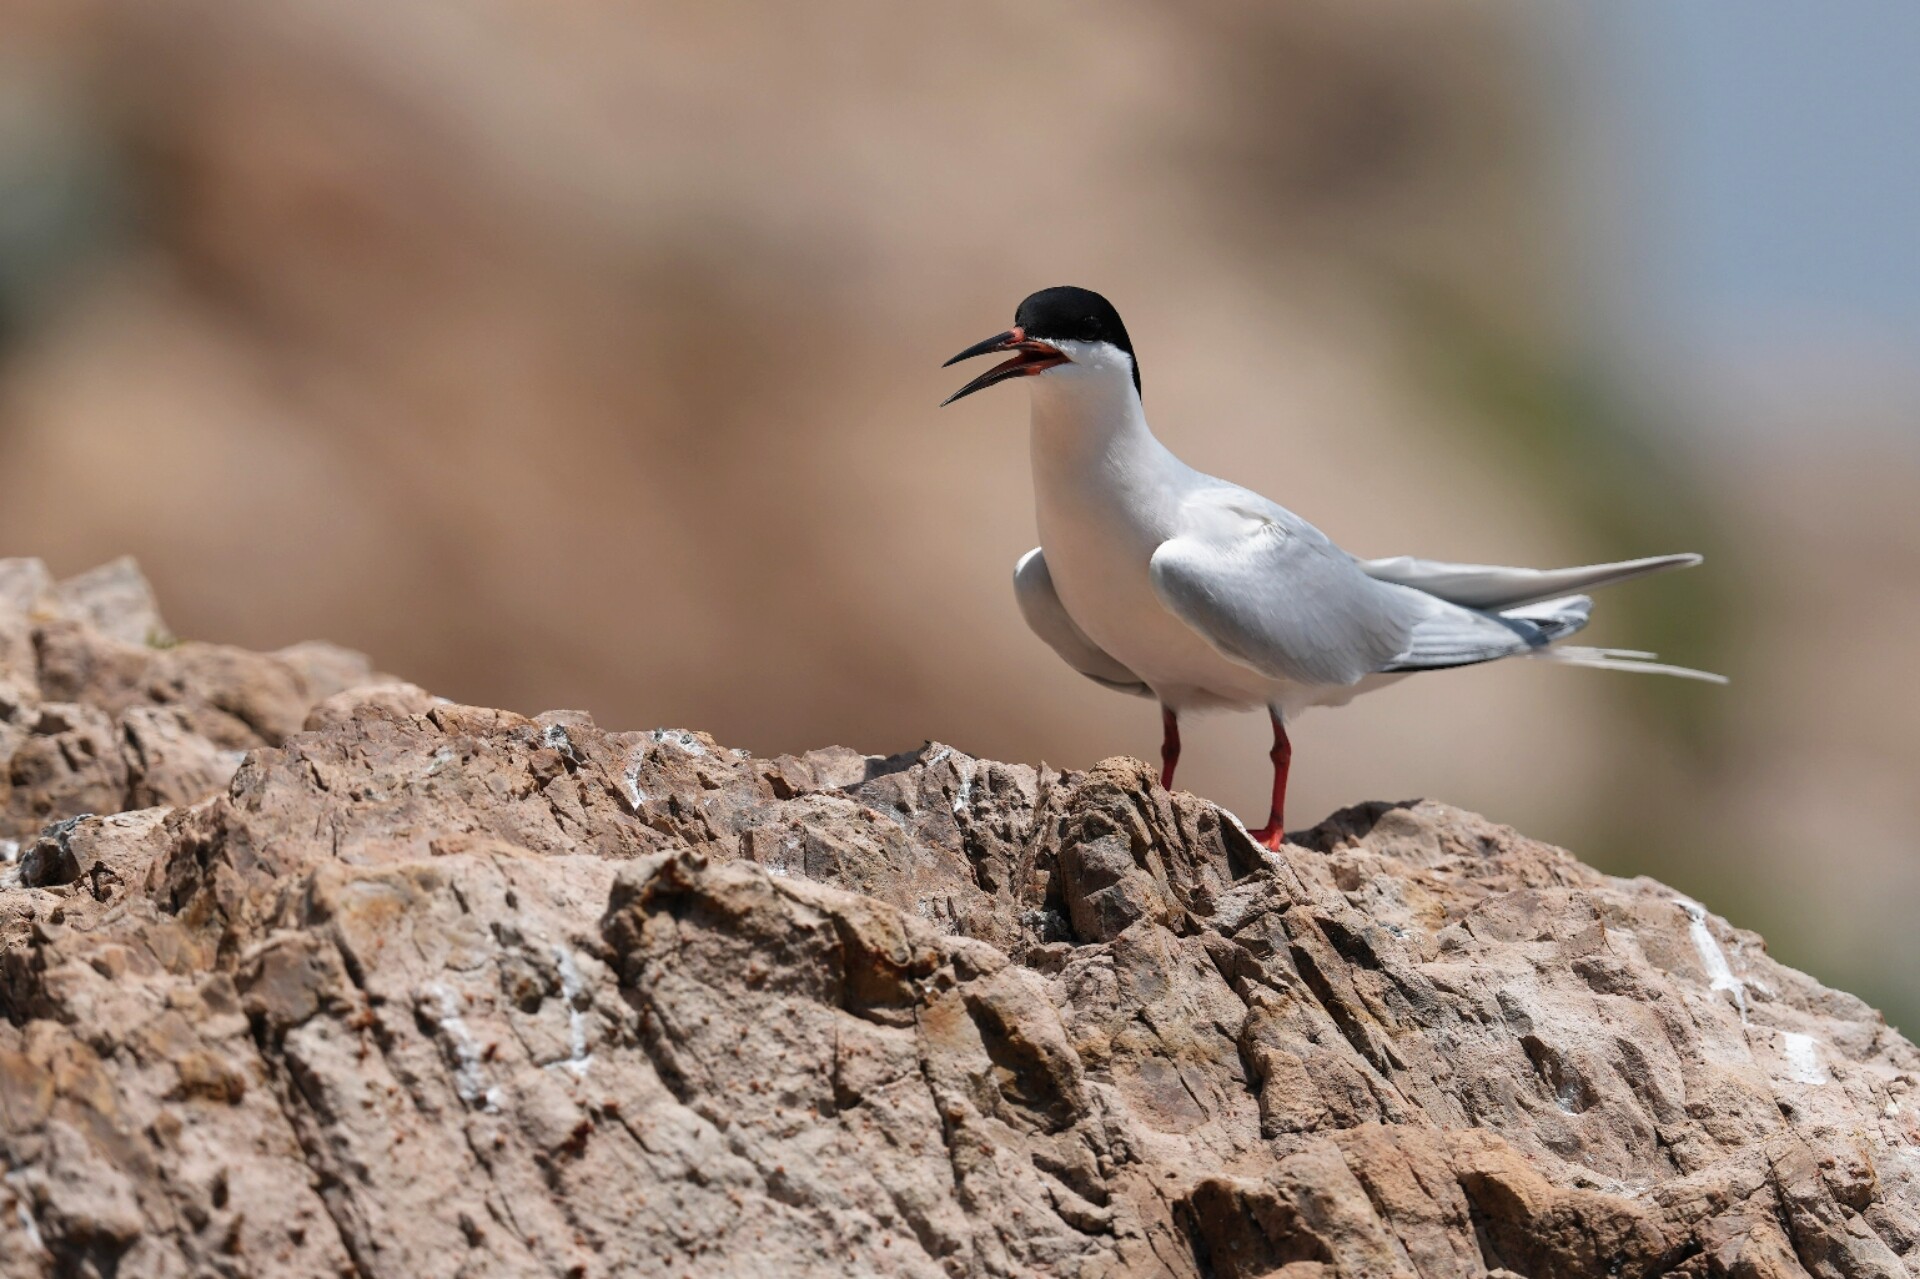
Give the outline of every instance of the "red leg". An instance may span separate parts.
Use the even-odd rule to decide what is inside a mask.
[[[1285,841],[1284,818],[1285,799],[1291,759],[1291,745],[1280,716],[1270,712],[1274,731],[1274,744],[1270,753],[1274,771],[1270,818],[1264,827],[1250,833],[1254,839],[1268,849],[1278,850]]]
[[[1164,789],[1171,789],[1181,749],[1176,711],[1163,706],[1163,730],[1161,784]]]

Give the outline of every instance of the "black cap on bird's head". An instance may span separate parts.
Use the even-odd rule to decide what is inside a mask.
[[[947,404],[981,389],[1015,377],[1030,376],[1071,361],[1058,344],[1066,342],[1106,343],[1128,355],[1136,392],[1140,389],[1139,369],[1127,331],[1116,309],[1098,292],[1071,286],[1054,286],[1029,295],[1017,308],[1014,328],[969,347],[947,361],[943,367],[983,354],[1010,351],[1014,357],[977,377],[942,403]]]

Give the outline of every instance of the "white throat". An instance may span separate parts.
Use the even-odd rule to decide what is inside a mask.
[[[1057,464],[1088,466],[1117,448],[1124,449],[1152,439],[1134,381],[1132,359],[1121,349],[1104,342],[1062,341],[1054,343],[1069,360],[1029,379],[1033,452],[1037,481]]]
[[[1169,534],[1184,477],[1191,473],[1160,444],[1149,428],[1134,381],[1131,360],[1123,351],[1104,343],[1057,342],[1070,361],[1027,379],[1031,392],[1031,457],[1039,533],[1051,562],[1057,552],[1071,561],[1073,546],[1133,547],[1142,573],[1152,545]],[[1059,577],[1091,570],[1065,561],[1056,572],[1056,585],[1070,596],[1075,587]]]

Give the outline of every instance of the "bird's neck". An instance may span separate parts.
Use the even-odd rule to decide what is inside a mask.
[[[1036,481],[1074,476],[1093,480],[1117,467],[1128,468],[1143,456],[1164,451],[1150,429],[1130,375],[1064,369],[1033,379],[1031,394],[1031,442]]]
[[[1031,451],[1037,513],[1044,545],[1051,533],[1066,526],[1143,521],[1154,526],[1171,499],[1167,482],[1184,470],[1152,434],[1130,378],[1066,378],[1051,374],[1035,378],[1032,390]]]

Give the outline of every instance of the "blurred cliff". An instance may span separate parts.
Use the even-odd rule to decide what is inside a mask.
[[[1780,430],[1727,465],[1671,429],[1670,401],[1591,355],[1591,298],[1540,20],[1512,5],[1103,6],[765,7],[358,4],[22,0],[0,15],[0,547],[72,571],[128,551],[140,557],[182,633],[262,648],[323,634],[455,698],[528,710],[577,705],[610,726],[692,725],[765,753],[839,742],[884,753],[936,736],[977,755],[1075,766],[1156,744],[1154,710],[1071,677],[1021,626],[1006,581],[1032,537],[1020,393],[932,409],[954,382],[938,361],[1000,325],[1032,287],[1070,281],[1108,292],[1133,326],[1155,425],[1190,460],[1272,493],[1358,552],[1546,563],[1701,548],[1709,569],[1611,593],[1593,635],[1735,674],[1729,693],[1548,669],[1471,671],[1413,684],[1300,728],[1299,820],[1363,798],[1432,795],[1491,813],[1623,871],[1653,870],[1769,934],[1782,956],[1920,1022],[1920,944],[1902,918],[1916,883],[1914,682],[1900,673],[1920,556],[1908,453]],[[1195,725],[1183,782],[1232,807],[1264,795],[1263,726],[1253,717]],[[1774,497],[1787,475],[1804,502],[1785,520]]]

